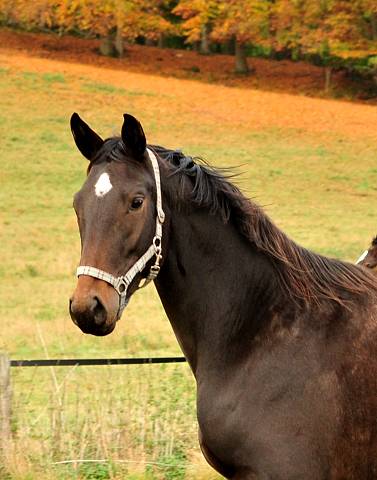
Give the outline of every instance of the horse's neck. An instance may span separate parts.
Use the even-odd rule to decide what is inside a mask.
[[[266,258],[258,252],[253,244],[247,241],[231,223],[225,224],[221,219],[204,212],[190,215],[176,214],[170,223],[168,244],[163,266],[155,284],[165,309],[181,347],[194,371],[199,354],[213,356],[220,350],[235,348],[241,337],[252,341],[262,324],[267,321],[279,299],[276,275]]]

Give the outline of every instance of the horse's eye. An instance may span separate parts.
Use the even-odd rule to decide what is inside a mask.
[[[143,198],[138,197],[134,199],[131,204],[131,210],[136,210],[140,208],[142,206],[143,202]]]

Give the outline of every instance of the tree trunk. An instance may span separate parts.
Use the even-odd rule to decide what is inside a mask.
[[[122,33],[122,29],[119,27],[117,27],[115,39],[115,49],[119,58],[121,59],[123,58],[124,50],[124,45]]]
[[[196,41],[191,43],[192,50],[195,52],[199,52],[200,50],[200,41]]]
[[[235,45],[236,67],[236,72],[239,73],[244,74],[249,73],[249,69],[246,56],[246,49],[245,44],[240,42],[236,39]]]
[[[157,44],[158,48],[159,48],[163,49],[164,47],[164,35],[162,34],[158,37]]]
[[[372,32],[372,34],[373,40],[377,40],[377,12],[373,12],[371,16]]]
[[[235,55],[235,37],[233,37],[231,38],[225,42],[224,47],[224,54],[229,55]]]
[[[200,54],[205,55],[209,55],[210,53],[210,51],[208,41],[208,33],[207,28],[205,25],[201,30],[201,35],[200,50]]]
[[[105,36],[100,36],[100,47],[99,51],[101,55],[106,56],[115,56],[116,53],[115,48],[113,41],[112,35],[109,33]]]
[[[377,65],[375,65],[373,71],[373,80],[375,85],[377,86]]]
[[[330,83],[331,77],[332,67],[325,67],[325,91],[326,93],[329,91],[330,87]]]
[[[375,42],[377,39],[377,12],[372,12],[371,17],[372,33],[372,37]],[[374,64],[373,69],[373,80],[375,85],[377,85],[377,64]]]

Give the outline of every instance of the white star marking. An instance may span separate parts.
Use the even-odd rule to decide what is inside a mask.
[[[107,173],[103,173],[99,178],[95,186],[95,192],[97,196],[101,198],[105,196],[113,187],[110,181],[109,175]]]

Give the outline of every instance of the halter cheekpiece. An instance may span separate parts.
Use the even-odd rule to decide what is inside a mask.
[[[88,266],[79,266],[77,269],[77,276],[84,275],[90,276],[105,281],[114,287],[120,297],[118,316],[119,319],[128,303],[127,292],[129,286],[137,274],[144,270],[148,261],[154,256],[156,257],[154,265],[151,268],[146,278],[139,284],[138,288],[143,288],[156,278],[160,270],[160,261],[162,257],[162,226],[165,216],[162,206],[161,184],[159,167],[157,159],[154,153],[149,149],[146,150],[153,167],[157,193],[156,206],[157,211],[156,220],[156,229],[152,244],[140,259],[128,270],[126,274],[120,277],[116,277],[102,270]]]

